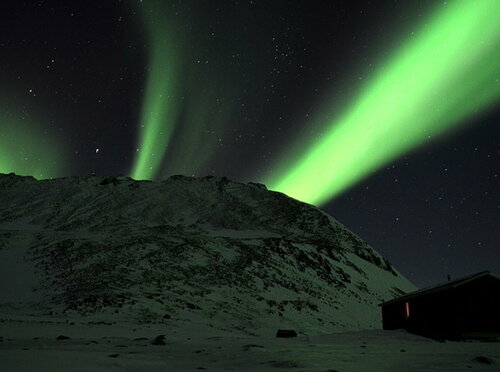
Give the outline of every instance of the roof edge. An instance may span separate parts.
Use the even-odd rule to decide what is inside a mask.
[[[488,275],[500,281],[500,277],[494,274],[489,271],[482,271],[475,274],[472,274],[465,277],[448,282],[442,283],[431,287],[427,287],[414,291],[393,299],[378,304],[378,306],[383,306],[389,304],[398,302],[407,299],[416,297],[420,295],[425,295],[431,293],[438,292],[447,289],[455,288],[465,284],[473,280],[475,280]]]

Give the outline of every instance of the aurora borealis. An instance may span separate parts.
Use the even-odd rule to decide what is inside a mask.
[[[297,160],[297,149],[305,146],[299,143],[284,151],[283,160],[277,162],[270,178],[263,180],[271,189],[283,192],[300,200],[319,205],[325,203],[388,162],[462,123],[463,119],[491,105],[500,97],[500,87],[495,79],[500,65],[500,53],[497,47],[500,39],[500,27],[495,16],[500,10],[500,5],[494,0],[466,3],[456,2],[437,8],[429,19],[425,19],[408,40],[403,40],[399,48],[388,61],[384,62],[349,108],[325,129],[326,135],[311,144]],[[134,178],[151,179],[157,174],[166,153],[176,119],[174,111],[179,111],[179,103],[175,104],[173,80],[176,74],[173,66],[176,57],[170,42],[166,17],[156,8],[143,8],[144,24],[153,25],[149,30],[151,59],[140,123],[140,142],[132,174]],[[189,138],[200,138],[204,116],[199,112],[206,112],[207,99],[198,96],[197,104],[187,114],[192,122]],[[192,154],[173,161],[185,173],[188,167],[181,165]],[[201,148],[194,139],[191,148]]]
[[[67,176],[122,175],[145,180],[161,180],[174,174],[225,176],[236,181],[265,183],[267,187],[323,208],[367,240],[403,270],[410,272],[420,250],[435,258],[426,272],[437,276],[441,269],[474,266],[479,270],[493,260],[498,199],[499,149],[498,104],[500,63],[498,1],[402,1],[256,0],[214,2],[206,0],[114,0],[99,2],[42,0],[1,4],[0,13],[0,172],[13,172],[42,179]],[[481,261],[473,264],[467,257],[468,250],[482,250]]]
[[[13,171],[21,175],[30,175],[39,179],[54,177],[65,172],[66,168],[64,155],[64,146],[58,138],[53,134],[48,133],[40,124],[44,120],[39,118],[35,119],[33,115],[21,110],[12,109],[13,104],[6,105],[7,98],[3,97],[4,106],[0,108],[0,120],[1,124],[0,141],[0,173],[9,173]]]
[[[173,27],[163,15],[161,4],[157,2],[150,2],[147,6],[139,7],[138,11],[142,14],[149,38],[147,78],[146,87],[140,119],[139,142],[131,176],[136,179],[153,179],[162,161],[169,144],[176,118],[176,77],[178,73],[174,43],[172,39]]]
[[[500,65],[500,24],[497,19],[500,12],[500,2],[492,0],[473,2],[451,2],[437,11],[430,21],[424,23],[388,62],[382,65],[380,70],[347,111],[326,129],[326,135],[315,143],[296,161],[288,160],[295,158],[294,154],[286,154],[287,166],[274,172],[274,177],[266,182],[271,189],[281,191],[298,199],[315,204],[324,204],[353,184],[402,154],[460,124],[463,119],[495,103],[500,97],[500,85],[498,81]]]

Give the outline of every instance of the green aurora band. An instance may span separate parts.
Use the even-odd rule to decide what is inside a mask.
[[[500,0],[479,0],[475,1],[454,1],[440,6],[428,21],[397,52],[380,70],[366,86],[354,104],[339,119],[331,122],[323,137],[297,159],[296,153],[288,154],[281,166],[273,170],[273,176],[264,181],[270,189],[282,192],[305,202],[320,205],[335,197],[379,168],[427,141],[448,131],[479,111],[487,108],[500,98],[500,24],[498,16],[500,12]]]
[[[176,67],[175,61],[177,57],[174,50],[173,42],[170,37],[172,27],[165,16],[165,11],[160,7],[161,3],[149,2],[147,7],[145,2],[140,8],[147,30],[149,41],[149,66],[144,100],[140,120],[140,128],[138,149],[131,173],[134,179],[150,179],[154,178],[164,158],[174,127],[178,106],[174,101]]]
[[[214,119],[210,112],[214,104],[213,94],[208,93],[206,90],[202,89],[197,92],[187,97],[186,112],[185,118],[182,124],[182,131],[176,137],[176,145],[174,151],[171,155],[169,164],[167,164],[167,169],[163,170],[163,174],[177,174],[192,175],[197,174],[202,171],[205,162],[209,160],[211,156],[207,148],[210,143],[211,138],[207,136],[205,124],[216,125],[221,122]]]
[[[230,121],[234,106],[222,97],[227,96],[235,97],[237,93],[225,86],[219,87],[209,77],[204,77],[202,88],[197,87],[195,82],[189,81],[186,85],[189,89],[183,106],[184,116],[178,124],[177,131],[175,135],[176,141],[171,147],[167,156],[169,157],[160,175],[182,174],[187,175],[198,175],[210,172],[208,165],[219,147],[219,138],[223,138],[227,131],[227,126]],[[192,73],[189,75],[199,77],[199,73]]]
[[[65,172],[66,168],[64,164],[65,157],[63,156],[64,152],[60,145],[60,141],[51,136],[31,119],[27,120],[27,114],[22,112],[13,112],[12,108],[8,109],[0,108],[0,173],[8,173],[13,172],[20,175],[32,176],[38,179],[44,179],[62,176]]]

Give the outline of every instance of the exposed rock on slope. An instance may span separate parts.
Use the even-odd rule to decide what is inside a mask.
[[[254,183],[244,184],[214,177],[196,178],[173,176],[162,182],[137,181],[123,177],[66,178],[38,181],[30,177],[0,174],[0,256],[11,250],[26,252],[27,263],[35,263],[37,269],[34,281],[47,300],[64,305],[68,311],[110,313],[146,321],[173,321],[181,319],[198,319],[219,328],[238,329],[251,333],[288,326],[310,334],[349,329],[380,327],[378,303],[415,288],[380,255],[336,220],[320,210]]]

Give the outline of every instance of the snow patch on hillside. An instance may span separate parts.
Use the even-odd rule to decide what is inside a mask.
[[[254,184],[244,184],[213,177],[198,178],[175,176],[161,182],[135,181],[126,177],[65,178],[40,181],[12,175],[0,175],[0,254],[12,263],[8,277],[18,270],[28,282],[14,299],[4,291],[0,302],[38,300],[41,292],[45,302],[63,306],[66,312],[86,316],[111,314],[115,317],[144,322],[163,322],[167,319],[204,322],[218,329],[239,330],[248,334],[261,334],[278,325],[293,328],[304,334],[319,334],[342,330],[381,328],[379,303],[416,288],[385,259],[335,219],[319,209]],[[30,297],[28,287],[37,288]]]

